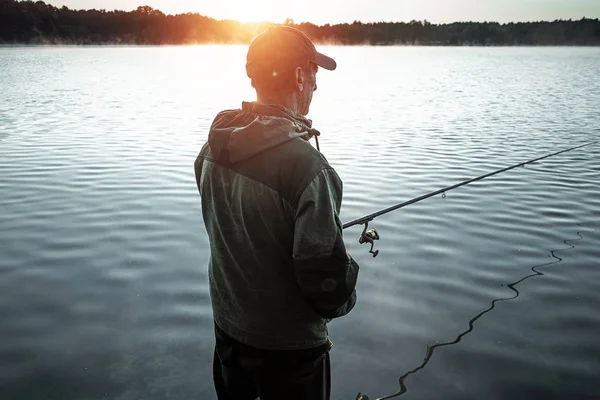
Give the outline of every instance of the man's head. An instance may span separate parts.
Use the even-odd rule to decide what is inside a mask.
[[[282,104],[302,115],[308,114],[313,92],[317,89],[316,80],[316,73],[319,66],[332,71],[336,68],[336,63],[333,59],[318,52],[309,38],[300,31],[287,26],[275,26],[268,29],[253,40],[248,50],[246,67],[247,75],[252,79],[252,86],[257,90],[258,101]]]

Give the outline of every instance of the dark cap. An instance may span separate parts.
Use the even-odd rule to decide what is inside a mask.
[[[278,25],[271,27],[253,39],[248,49],[246,69],[249,77],[252,78],[253,71],[262,70],[266,67],[273,68],[294,64],[298,66],[302,63],[307,62],[311,62],[323,68],[330,70],[335,70],[337,66],[335,60],[317,51],[311,40],[301,31],[291,27]]]

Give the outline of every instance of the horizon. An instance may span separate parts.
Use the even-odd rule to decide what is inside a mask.
[[[572,0],[569,5],[560,0],[425,0],[418,4],[400,0],[373,0],[368,4],[360,3],[356,0],[349,0],[342,7],[341,0],[337,0],[324,4],[318,0],[305,0],[305,4],[300,8],[296,8],[292,5],[272,0],[255,0],[252,4],[244,3],[234,0],[224,0],[218,3],[200,5],[194,0],[177,0],[60,0],[45,2],[57,7],[66,6],[71,9],[97,9],[131,11],[141,6],[149,6],[166,14],[196,13],[219,20],[233,20],[244,23],[259,22],[282,23],[289,17],[296,23],[308,22],[317,25],[348,23],[358,21],[363,23],[386,22],[409,22],[413,20],[422,21],[426,20],[434,24],[445,24],[457,22],[493,22],[504,23],[533,22],[590,18],[600,18],[600,0]],[[377,3],[381,7],[372,7]]]

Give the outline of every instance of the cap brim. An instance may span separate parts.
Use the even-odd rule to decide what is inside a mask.
[[[337,66],[337,64],[335,60],[321,53],[317,52],[315,58],[315,63],[319,66],[328,70],[335,70]]]

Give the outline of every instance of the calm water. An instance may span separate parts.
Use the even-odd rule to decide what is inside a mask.
[[[245,47],[208,46],[160,48],[0,48],[0,396],[1,400],[150,399],[214,399],[211,371],[213,332],[207,281],[208,249],[192,165],[216,112],[254,98],[244,70]],[[351,315],[332,323],[333,399],[352,400],[360,390],[374,399],[400,392],[399,377],[425,365],[402,380],[406,399],[600,399],[600,143],[469,185],[377,219],[380,255],[374,260],[358,242],[359,227],[346,230],[347,245],[362,267],[358,284],[359,302]],[[327,49],[340,63],[337,72],[321,71],[310,117],[321,132],[321,149],[345,182],[342,219],[346,221],[477,175],[600,138],[600,49],[554,48],[404,48],[334,47]]]

